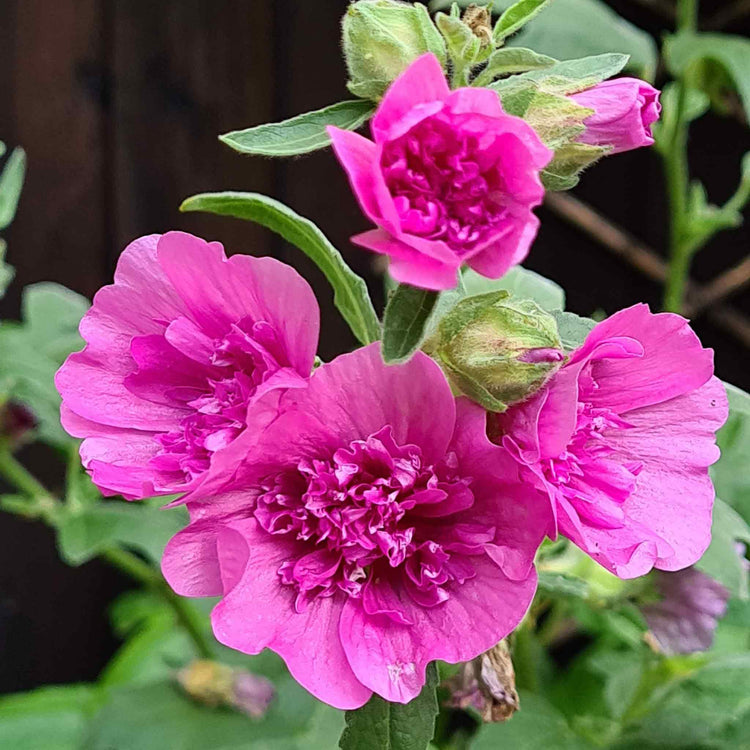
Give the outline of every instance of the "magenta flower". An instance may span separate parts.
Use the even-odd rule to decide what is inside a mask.
[[[396,280],[424,288],[439,290],[456,287],[458,269],[465,262],[482,275],[496,279],[525,258],[540,223],[531,210],[542,202],[544,191],[538,174],[553,156],[526,122],[503,111],[498,95],[489,89],[464,88],[451,92],[436,56],[427,53],[415,61],[390,85],[371,123],[374,142],[352,132],[328,127],[335,151],[347,173],[364,213],[380,228],[352,237],[357,244],[390,257],[390,272]]]
[[[707,468],[720,457],[714,434],[727,418],[727,398],[721,382],[713,376],[713,351],[703,348],[686,321],[676,314],[651,314],[646,305],[637,305],[617,313],[595,327],[561,370],[532,398],[495,417],[492,434],[516,460],[527,480],[547,492],[556,515],[557,529],[610,571],[623,578],[638,577],[653,568],[676,571],[697,561],[709,544],[714,493]]]
[[[660,92],[642,80],[631,78],[620,78],[606,81],[586,90],[570,96],[573,101],[582,106],[594,110],[594,114],[588,117],[584,122],[586,129],[579,138],[580,142],[598,146],[610,146],[612,154],[652,145],[654,141],[651,131],[651,125],[659,119],[661,108],[659,101]]]
[[[305,385],[312,368],[318,339],[319,310],[311,288],[293,269],[273,259],[237,255],[227,260],[221,245],[178,232],[140,238],[127,247],[119,259],[114,284],[100,289],[79,330],[87,343],[83,351],[71,355],[56,375],[56,385],[63,398],[61,417],[64,428],[73,436],[84,438],[80,455],[94,482],[107,494],[121,494],[130,499],[181,492],[193,488],[210,469],[219,469],[222,453],[245,429],[247,407],[269,390]]]
[[[518,624],[533,597],[536,581],[532,560],[550,519],[546,500],[532,489],[507,483],[517,475],[515,464],[487,440],[484,410],[465,399],[456,402],[438,365],[420,352],[406,365],[385,367],[376,343],[318,368],[306,388],[281,394],[277,418],[249,439],[241,438],[232,450],[243,457],[226,490],[188,505],[193,522],[168,543],[161,568],[174,591],[185,596],[224,596],[211,615],[215,636],[225,645],[250,654],[268,647],[283,656],[293,676],[318,698],[344,710],[359,707],[375,692],[391,701],[406,702],[416,696],[425,682],[425,667],[431,660],[466,661],[491,648]],[[270,394],[262,400],[276,406],[277,394]]]

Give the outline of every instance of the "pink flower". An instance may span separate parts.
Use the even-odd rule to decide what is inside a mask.
[[[283,656],[293,676],[318,698],[344,710],[362,706],[374,692],[391,701],[407,702],[418,694],[425,681],[425,667],[431,660],[466,661],[492,647],[518,624],[533,597],[536,581],[532,560],[550,519],[544,496],[510,481],[517,469],[486,437],[484,410],[465,399],[456,402],[438,365],[420,352],[406,365],[385,367],[376,343],[318,368],[306,388],[263,397],[278,417],[250,439],[241,438],[233,449],[243,459],[224,492],[210,493],[205,502],[189,502],[192,523],[168,543],[161,568],[174,591],[185,596],[224,596],[211,615],[215,636],[225,645],[250,654],[268,647]]]
[[[352,237],[357,244],[390,257],[390,272],[396,280],[424,288],[439,290],[456,287],[458,270],[464,261],[482,275],[496,279],[525,258],[540,223],[530,210],[541,203],[544,192],[538,173],[553,157],[527,122],[503,112],[498,94],[486,88],[464,88],[450,92],[437,57],[429,53],[416,60],[391,84],[371,122],[374,143],[357,134],[332,127],[328,129],[336,153],[347,173],[364,213],[380,228]]]
[[[178,232],[143,237],[130,244],[120,256],[113,284],[100,290],[79,328],[87,344],[82,352],[72,354],[55,376],[62,398],[61,423],[72,436],[84,438],[80,455],[94,482],[107,494],[121,494],[129,499],[187,491],[220,463],[222,453],[245,429],[247,407],[269,390],[305,385],[313,364],[318,338],[319,310],[311,288],[293,269],[273,259],[237,255],[227,260],[221,245]]]
[[[556,515],[557,529],[606,568],[622,578],[638,577],[653,568],[676,571],[697,561],[710,543],[714,491],[707,468],[720,457],[714,434],[727,418],[727,398],[721,382],[713,376],[713,351],[703,348],[686,321],[675,314],[652,314],[644,304],[621,311],[596,326],[562,369],[532,398],[497,416],[491,433],[517,461],[526,479],[547,492]]]
[[[661,108],[659,101],[660,92],[645,82],[635,78],[620,78],[606,81],[584,91],[570,96],[573,101],[582,106],[594,110],[594,114],[588,117],[584,122],[586,129],[579,138],[580,142],[600,146],[612,146],[612,154],[652,145],[654,141],[651,131],[651,125],[659,119]]]

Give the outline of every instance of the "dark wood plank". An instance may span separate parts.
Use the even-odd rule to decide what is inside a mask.
[[[9,257],[17,269],[16,291],[21,285],[42,279],[56,280],[90,296],[104,280],[103,247],[107,240],[104,133],[102,3],[95,0],[61,0],[52,4],[43,0],[5,0],[0,25],[6,28],[0,44],[1,97],[0,108],[0,137],[10,145],[23,144],[29,155],[27,178],[17,216],[9,232]]]
[[[274,78],[272,66],[272,4],[246,0],[230,0],[219,4],[197,0],[171,0],[155,3],[150,0],[131,0],[114,4],[112,65],[115,77],[113,141],[114,221],[117,251],[136,236],[178,228],[224,242],[228,250],[264,255],[271,245],[268,232],[254,225],[199,215],[180,215],[177,209],[182,199],[196,192],[227,189],[270,191],[274,166],[269,160],[244,158],[218,142],[219,133],[270,120]]]

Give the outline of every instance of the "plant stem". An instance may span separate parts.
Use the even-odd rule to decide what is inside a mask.
[[[677,81],[677,109],[673,117],[673,125],[664,154],[665,175],[670,213],[670,235],[669,242],[670,260],[663,304],[664,309],[678,313],[682,311],[691,262],[691,257],[695,249],[691,248],[685,237],[689,183],[689,171],[687,155],[688,124],[685,118],[687,87],[683,79]],[[698,11],[698,0],[679,0],[677,8],[677,32],[695,31],[697,27]]]
[[[50,494],[44,486],[29,472],[15,458],[7,446],[0,442],[0,476],[2,476],[10,483],[18,489],[33,499],[45,498],[49,498]]]
[[[112,547],[103,551],[100,556],[109,564],[150,589],[163,598],[173,611],[178,621],[188,634],[193,642],[197,652],[202,658],[213,658],[213,653],[210,644],[204,635],[189,605],[168,586],[158,571],[137,556],[119,547]],[[7,446],[0,443],[0,475],[16,488],[29,497],[29,515],[42,518],[52,527],[57,527],[59,516],[58,511],[62,506],[59,500],[42,485],[12,454]]]
[[[199,655],[204,658],[213,658],[213,651],[196,620],[190,607],[183,599],[172,591],[158,572],[134,554],[120,548],[113,547],[104,551],[100,556],[112,566],[149,588],[163,598],[172,609],[178,621],[191,638]]]

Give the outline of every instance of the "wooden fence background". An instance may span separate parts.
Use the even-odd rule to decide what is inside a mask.
[[[339,21],[348,1],[342,0],[0,0],[0,139],[28,150],[29,167],[17,218],[8,235],[9,259],[18,271],[15,285],[0,307],[5,317],[17,314],[21,285],[51,279],[89,296],[109,280],[121,248],[138,235],[178,228],[224,242],[229,251],[272,255],[295,265],[316,287],[323,311],[321,355],[327,359],[354,343],[335,310],[323,278],[302,256],[260,227],[227,219],[178,213],[182,198],[205,190],[244,189],[271,194],[320,224],[357,272],[366,277],[379,304],[383,301],[371,256],[351,246],[347,237],[368,227],[332,154],[323,151],[300,159],[276,161],[238,156],[216,141],[219,133],[308,111],[345,98],[345,72],[339,52]],[[126,583],[96,562],[74,570],[57,561],[53,538],[45,529],[4,515],[0,519],[0,691],[26,688],[41,683],[94,678],[114,646],[106,621],[105,606]],[[659,286],[559,215],[558,210],[541,209],[542,230],[527,265],[562,283],[568,293],[569,308],[584,315],[601,308],[608,313],[641,299],[659,305]],[[644,151],[610,158],[585,175],[575,194],[658,250],[665,246],[666,226],[660,165],[655,154]],[[717,201],[724,200],[735,187],[740,156],[748,147],[747,129],[734,120],[709,117],[694,126],[692,165]],[[727,328],[704,316],[695,323],[706,344],[716,348],[718,374],[747,387],[747,352]],[[694,277],[707,281],[742,259],[748,248],[748,230],[722,234],[697,260]],[[610,3],[634,22],[658,35],[669,25],[650,1],[614,0]],[[48,456],[39,450],[28,455],[43,474]],[[750,300],[734,298],[735,310],[750,314]]]

